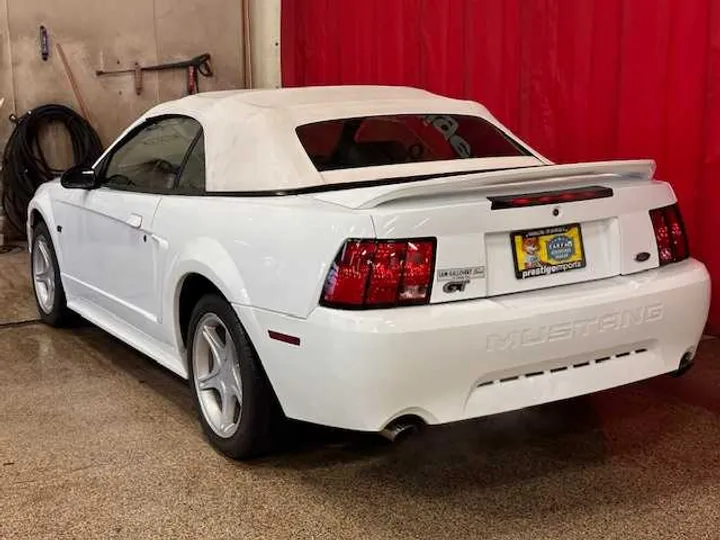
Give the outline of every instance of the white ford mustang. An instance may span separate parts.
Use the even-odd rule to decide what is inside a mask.
[[[229,457],[246,458],[266,451],[278,418],[286,417],[347,429],[396,433],[411,423],[446,423],[581,395],[690,367],[708,312],[710,283],[705,266],[691,258],[675,196],[669,184],[655,180],[653,161],[626,161],[554,165],[508,131],[483,106],[405,87],[319,87],[295,89],[221,92],[191,96],[154,107],[122,134],[91,169],[74,168],[39,190],[30,204],[27,223],[36,301],[43,320],[53,325],[64,324],[71,309],[190,381],[202,426],[210,441]]]

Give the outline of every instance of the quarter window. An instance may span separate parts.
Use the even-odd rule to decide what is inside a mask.
[[[197,121],[186,117],[170,117],[150,122],[112,153],[104,172],[104,184],[112,188],[154,193],[171,192],[175,187],[176,179],[182,168],[187,152],[202,128]]]

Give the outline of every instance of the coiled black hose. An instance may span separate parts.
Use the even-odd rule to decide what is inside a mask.
[[[72,144],[74,165],[91,166],[102,152],[102,145],[97,133],[85,119],[66,106],[55,104],[48,104],[32,109],[16,120],[16,126],[8,141],[3,154],[3,167],[2,171],[3,193],[2,202],[6,217],[9,232],[24,235],[26,216],[28,205],[36,190],[40,185],[62,174],[63,170],[54,169],[47,163],[39,140],[42,129],[53,123],[62,123],[69,134]]]

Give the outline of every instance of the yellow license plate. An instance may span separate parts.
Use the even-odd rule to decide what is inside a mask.
[[[516,279],[523,279],[532,277],[552,275],[558,273],[583,268],[586,264],[582,240],[581,228],[579,223],[532,230],[511,232],[511,242],[513,251]]]

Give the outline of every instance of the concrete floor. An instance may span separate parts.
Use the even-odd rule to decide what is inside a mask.
[[[711,339],[702,343],[697,367],[681,380],[665,377],[583,398],[430,430],[400,445],[390,446],[375,437],[293,424],[279,454],[251,463],[235,463],[221,457],[202,439],[185,383],[101,331],[89,326],[61,332],[26,320],[34,313],[26,276],[27,254],[0,254],[0,538],[222,538],[391,539],[418,538],[637,539],[720,538],[720,342]]]

